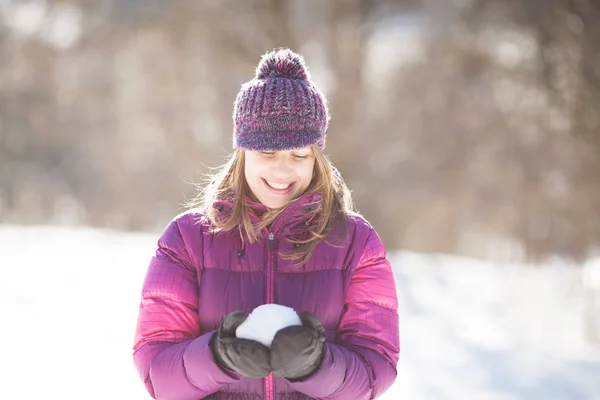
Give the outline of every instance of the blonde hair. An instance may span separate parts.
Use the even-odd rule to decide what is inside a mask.
[[[245,162],[245,153],[243,149],[236,149],[225,164],[216,169],[215,173],[208,175],[209,180],[204,188],[199,187],[198,195],[187,205],[191,208],[204,208],[205,216],[211,223],[213,232],[228,231],[235,229],[244,229],[251,244],[259,240],[261,231],[272,223],[283,210],[296,199],[292,200],[280,209],[270,209],[264,214],[259,222],[253,223],[250,217],[251,210],[245,199],[253,196],[245,178],[244,168]],[[337,170],[318,145],[312,145],[315,162],[312,179],[307,189],[300,196],[307,193],[318,193],[322,195],[321,206],[310,213],[305,217],[310,218],[318,214],[315,224],[309,227],[308,238],[295,240],[290,239],[290,242],[299,244],[292,253],[283,255],[284,259],[299,260],[298,266],[304,264],[312,255],[316,246],[320,241],[325,239],[330,231],[337,222],[345,220],[346,213],[354,210],[350,191]],[[217,211],[213,207],[213,203],[219,200],[233,200],[234,206],[229,218],[225,220],[217,219]]]

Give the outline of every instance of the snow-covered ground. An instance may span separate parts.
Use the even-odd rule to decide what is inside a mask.
[[[399,252],[390,254],[397,280],[401,323],[401,355],[397,383],[381,398],[385,400],[507,399],[600,399],[600,350],[584,342],[582,330],[582,290],[579,270],[565,266],[539,267],[507,265],[500,266],[465,258]],[[156,241],[156,235],[126,233],[82,228],[0,226],[0,398],[17,400],[42,398],[73,399],[149,399],[132,365],[131,348],[142,280]]]

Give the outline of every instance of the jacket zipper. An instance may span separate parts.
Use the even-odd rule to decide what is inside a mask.
[[[290,213],[308,201],[307,197],[298,200],[296,203],[284,210],[282,214],[278,216],[268,231],[268,245],[266,295],[266,304],[274,304],[274,289],[275,267],[275,258],[277,254],[276,250],[275,233],[279,231],[284,226],[285,220]],[[272,371],[265,379],[264,383],[265,395],[266,400],[274,400],[274,379]],[[252,212],[251,215],[258,219]]]
[[[270,231],[268,237],[269,244],[268,247],[267,272],[266,299],[266,303],[270,304],[274,303],[274,275],[276,251],[274,232]],[[274,382],[273,371],[265,379],[265,388],[266,400],[274,400]]]
[[[274,275],[276,251],[275,240],[275,235],[273,231],[270,231],[268,237],[268,243],[269,241],[268,249],[267,270],[266,303],[271,305],[274,301]]]
[[[268,239],[269,243],[268,248],[267,272],[266,303],[270,304],[274,303],[274,293],[275,267],[277,252],[275,238],[275,232],[278,232],[284,226],[285,220],[290,213],[307,202],[307,197],[299,200],[298,201],[280,214],[273,223],[269,232]],[[272,371],[265,379],[265,390],[266,400],[274,400],[274,377]]]

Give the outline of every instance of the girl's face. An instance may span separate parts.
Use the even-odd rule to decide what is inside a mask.
[[[296,149],[283,151],[245,151],[245,178],[254,196],[264,205],[272,209],[280,208],[304,192],[308,187],[312,179],[315,157],[310,146]]]

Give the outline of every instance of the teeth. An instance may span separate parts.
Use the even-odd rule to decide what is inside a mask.
[[[282,184],[273,182],[267,180],[267,183],[272,187],[276,189],[282,189],[280,190],[286,189],[292,184],[290,183],[286,184]]]

